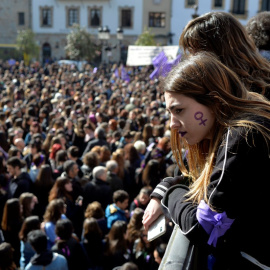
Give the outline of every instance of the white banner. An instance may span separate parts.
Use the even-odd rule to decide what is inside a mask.
[[[167,57],[169,61],[175,58],[180,47],[176,46],[129,46],[128,48],[128,52],[126,65],[129,66],[140,66],[151,65],[152,63],[152,59],[156,56],[163,50]]]

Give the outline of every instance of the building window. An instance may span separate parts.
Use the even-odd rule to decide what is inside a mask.
[[[121,26],[124,27],[132,27],[132,10],[130,9],[122,9],[121,12]]]
[[[41,11],[41,26],[46,27],[51,27],[52,25],[52,8],[42,8]]]
[[[18,25],[22,25],[20,26],[25,25],[25,13],[23,12],[19,12],[18,15]]]
[[[244,0],[234,0],[233,3],[232,13],[235,14],[240,15],[244,15],[245,13],[245,9],[246,1]]]
[[[270,11],[270,0],[262,0],[261,11]]]
[[[150,12],[149,15],[149,27],[165,27],[165,13],[163,12]]]
[[[214,0],[214,8],[222,8],[223,6],[223,0]]]
[[[194,7],[192,6],[199,4],[197,2],[199,1],[196,0],[186,0],[185,3],[185,7],[187,8],[189,8]]]
[[[89,8],[89,26],[93,27],[97,27],[101,26],[101,8]]]
[[[68,8],[67,13],[67,20],[68,24],[67,22],[68,27],[72,27],[74,23],[75,24],[79,24],[79,9],[77,8]]]

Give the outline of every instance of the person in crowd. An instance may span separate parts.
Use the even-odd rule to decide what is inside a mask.
[[[123,183],[122,179],[119,178],[117,174],[118,170],[119,167],[117,162],[114,160],[110,160],[106,162],[106,167],[108,172],[107,177],[107,181],[109,184],[113,193],[114,191],[118,190],[123,189],[124,186]]]
[[[127,239],[129,243],[129,247],[131,251],[132,251],[135,240],[139,238],[141,234],[141,229],[143,225],[142,223],[142,219],[144,212],[144,210],[138,207],[133,211],[133,212],[127,226]]]
[[[31,259],[30,261],[25,268],[25,270],[40,270],[45,268],[48,270],[52,270],[56,269],[63,270],[69,270],[68,266],[67,261],[65,257],[61,255],[51,251],[47,249],[47,238],[45,233],[41,230],[34,230],[28,233],[28,240],[31,245],[35,251],[36,253]]]
[[[232,14],[224,12],[209,12],[198,17],[190,21],[185,27],[181,34],[179,41],[179,45],[183,52],[195,54],[196,52],[207,51],[215,54],[221,62],[231,69],[237,74],[248,90],[260,93],[264,95],[268,98],[268,91],[270,79],[269,74],[270,62],[259,53],[253,40],[249,36],[245,28]],[[225,36],[224,37],[223,33],[231,33]]]
[[[78,198],[78,197],[83,195],[83,190],[81,186],[79,177],[78,176],[79,169],[77,164],[75,161],[71,160],[66,160],[63,166],[64,171],[61,175],[61,177],[66,177],[70,179],[72,184],[72,197],[75,202]]]
[[[142,226],[140,231],[140,235],[139,238],[135,240],[133,247],[132,254],[132,260],[139,268],[140,269],[147,269],[156,270],[158,269],[158,265],[155,261],[153,253],[158,243],[158,239],[152,240],[150,243],[147,239],[147,232]]]
[[[143,186],[140,191],[133,201],[131,202],[129,210],[131,214],[136,208],[140,208],[144,210],[147,206],[150,200],[150,196],[153,190],[154,189],[150,186]]]
[[[255,44],[259,51],[261,55],[269,61],[270,59],[270,33],[269,35],[270,27],[269,23],[270,19],[270,12],[268,11],[263,11],[265,12],[260,12],[256,15],[250,18],[247,23],[246,28],[247,31],[250,37],[254,40]]]
[[[89,269],[88,268],[88,262],[86,254],[83,249],[79,242],[77,237],[73,235],[73,227],[72,222],[68,219],[61,219],[57,221],[56,225],[55,230],[57,237],[55,245],[51,249],[52,251],[62,255],[67,259],[68,264],[68,268],[69,270],[73,270],[78,269],[78,261],[80,269],[85,270]]]
[[[83,232],[82,243],[83,247],[86,252],[88,259],[88,265],[89,269],[94,270],[101,270],[103,269],[102,264],[103,266],[103,255],[104,249],[102,240],[103,238],[103,234],[101,230],[97,220],[93,217],[89,217],[91,218],[86,218],[84,221],[83,228]]]
[[[32,161],[33,161],[30,167],[29,175],[33,183],[34,181],[35,183],[38,174],[42,165],[44,165],[46,161],[46,159],[45,155],[41,153],[38,153],[34,155]]]
[[[83,161],[83,165],[81,166],[81,170],[83,173],[83,177],[81,178],[85,179],[86,183],[92,179],[92,172],[94,168],[100,165],[100,157],[98,153],[92,151],[85,154],[82,160]]]
[[[172,136],[172,151],[182,174],[181,177],[167,178],[157,186],[152,194],[153,198],[148,205],[144,215],[143,222],[146,230],[161,211],[160,204],[161,199],[173,219],[188,239],[198,247],[200,254],[200,269],[207,269],[207,262],[215,269],[255,269],[254,260],[262,265],[269,266],[270,262],[263,247],[263,242],[270,237],[263,223],[258,224],[255,220],[265,212],[268,183],[264,183],[263,189],[253,184],[255,176],[263,179],[267,173],[266,169],[269,162],[268,152],[270,117],[269,111],[270,103],[260,94],[248,91],[235,73],[219,61],[214,54],[203,52],[192,55],[178,65],[164,80],[164,84],[166,107],[170,113]],[[190,186],[176,185],[170,187],[184,176],[190,177]],[[184,148],[187,152],[188,168],[184,164],[180,152]],[[218,229],[215,233],[213,227],[217,222],[213,220],[218,214],[220,223]],[[250,238],[250,232],[256,228],[259,235]],[[250,202],[250,193],[256,197]]]
[[[8,193],[9,198],[19,198],[20,195],[25,192],[31,192],[33,188],[33,184],[31,179],[28,173],[27,172],[23,172],[22,169],[25,165],[24,161],[21,160],[17,157],[10,157],[7,161],[7,169],[11,177],[12,177],[9,184]]]
[[[61,144],[60,143],[59,141],[58,143],[54,143],[50,148],[49,152],[50,150],[49,159],[48,158],[49,162],[49,163],[53,171],[56,169],[56,156],[57,152],[61,150],[62,148]]]
[[[55,241],[57,237],[55,232],[55,228],[56,222],[60,219],[65,219],[67,218],[65,214],[66,210],[66,206],[63,199],[53,199],[48,205],[45,212],[43,217],[43,221],[41,225],[42,230],[43,229],[46,234],[48,238],[48,249],[52,249],[51,248],[55,243]]]
[[[57,177],[61,176],[61,175],[64,171],[64,164],[68,159],[68,155],[66,150],[60,149],[62,150],[57,151],[55,161],[55,169],[53,171],[53,179],[56,180],[57,178]]]
[[[93,180],[88,183],[84,186],[84,190],[83,195],[84,199],[83,204],[84,202],[84,208],[86,208],[88,204],[94,201],[97,201],[101,203],[103,210],[104,208],[104,211],[108,204],[112,203],[112,191],[109,184],[107,182],[107,171],[106,167],[100,166],[98,166],[93,169]]]
[[[167,246],[167,244],[165,243],[161,243],[157,245],[153,253],[154,259],[155,257],[155,262],[159,265],[160,265],[163,257],[165,253]]]
[[[35,133],[36,134],[38,133],[41,134],[43,141],[46,137],[46,134],[43,132],[39,123],[35,121],[33,121],[30,126],[30,131],[27,133],[24,142],[25,140],[25,145],[27,146],[31,140]]]
[[[3,270],[16,270],[18,269],[14,261],[13,256],[14,252],[14,248],[12,247],[10,243],[4,242],[0,244],[0,269]]]
[[[70,146],[67,150],[68,159],[71,160],[75,161],[77,163],[79,171],[78,172],[78,177],[82,179],[83,173],[80,168],[83,164],[83,163],[80,158],[79,148],[75,146]]]
[[[21,194],[19,198],[20,204],[22,208],[22,215],[23,219],[24,219],[32,215],[35,208],[36,204],[38,204],[38,200],[36,196],[32,193],[28,192],[25,192]]]
[[[109,145],[106,140],[106,135],[104,129],[100,127],[97,127],[94,132],[95,139],[90,141],[87,145],[83,153],[82,157],[88,152],[95,146],[101,146],[105,145],[109,147]]]
[[[6,242],[10,243],[14,250],[14,261],[19,268],[20,252],[20,245],[19,232],[21,228],[23,220],[21,213],[21,206],[18,198],[13,198],[7,200],[4,207],[2,219],[1,224],[1,228],[3,233],[4,239]]]
[[[88,204],[84,214],[85,218],[85,219],[94,218],[95,218],[102,233],[103,239],[105,236],[108,232],[109,231],[107,227],[107,221],[105,217],[105,213],[103,209],[101,204],[97,201],[95,201],[93,202]]]
[[[129,256],[130,251],[128,249],[128,243],[126,238],[127,230],[127,224],[125,221],[121,220],[117,220],[113,225],[105,239],[104,244],[105,245],[104,256],[103,264],[104,270],[110,270],[117,266],[122,265],[127,262],[131,260],[130,255]]]
[[[52,171],[50,165],[46,164],[42,165],[38,174],[36,180],[33,185],[33,193],[38,199],[38,204],[35,205],[35,209],[34,210],[35,214],[39,216],[40,220],[42,220],[44,214],[47,206],[48,205],[48,201],[49,193],[54,183],[54,181],[52,175]]]
[[[82,199],[81,200],[77,199],[76,201],[73,200],[72,193],[73,189],[71,180],[69,178],[65,177],[58,177],[50,191],[49,196],[49,202],[50,202],[55,199],[59,198],[63,199],[66,205],[66,210],[65,214],[67,218],[71,220],[75,229],[75,233],[80,237],[81,233],[83,220]]]
[[[107,221],[107,228],[110,229],[115,221],[120,220],[127,222],[128,222],[129,218],[129,211],[127,210],[129,203],[129,195],[126,191],[122,190],[118,190],[113,193],[113,204],[108,204],[105,210],[105,214]]]
[[[20,269],[25,269],[25,266],[29,263],[31,258],[35,255],[35,252],[30,244],[27,239],[27,236],[30,231],[36,230],[40,229],[41,223],[38,216],[30,216],[26,218],[25,218],[22,224],[22,225],[21,229],[19,233],[20,243],[20,250],[21,254],[20,261]]]

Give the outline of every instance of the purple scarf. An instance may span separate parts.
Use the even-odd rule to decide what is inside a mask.
[[[202,226],[206,232],[210,235],[208,242],[209,245],[213,245],[215,248],[219,237],[224,235],[225,233],[230,227],[234,221],[234,219],[231,219],[227,217],[226,212],[220,213],[215,212],[211,210],[209,206],[202,200],[199,205],[197,209],[196,218],[197,216],[198,221]]]

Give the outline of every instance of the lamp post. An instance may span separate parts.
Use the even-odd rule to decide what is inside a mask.
[[[98,30],[98,39],[101,40],[102,50],[102,60],[104,60],[104,59],[103,51],[107,51],[106,52],[107,57],[109,60],[112,55],[112,49],[116,49],[117,48],[117,44],[114,46],[110,46],[108,43],[109,38],[110,40],[110,30],[108,26],[103,26],[105,27],[100,27]],[[120,27],[118,27],[116,33],[116,37],[118,41],[119,39],[120,54],[120,58],[121,56],[121,40],[123,40],[123,29]]]

